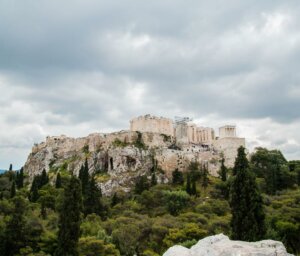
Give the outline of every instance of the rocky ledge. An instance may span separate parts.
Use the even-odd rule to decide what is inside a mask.
[[[212,236],[205,238],[201,240],[195,245],[189,249],[182,246],[177,245],[170,248],[162,256],[292,256],[292,254],[288,254],[284,246],[281,242],[270,240],[265,240],[257,242],[232,241],[226,236],[222,234]]]

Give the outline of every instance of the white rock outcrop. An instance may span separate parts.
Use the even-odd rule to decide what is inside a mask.
[[[270,240],[265,240],[257,242],[231,241],[226,235],[220,234],[218,235],[212,236],[205,238],[201,240],[195,245],[189,249],[182,246],[177,245],[170,248],[162,255],[165,256],[292,256],[292,254],[288,254],[284,246],[281,242]]]

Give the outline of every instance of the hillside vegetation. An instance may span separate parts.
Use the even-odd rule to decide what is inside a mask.
[[[174,169],[172,183],[163,185],[156,182],[156,170],[152,170],[151,181],[142,176],[138,178],[131,193],[118,192],[110,197],[104,197],[96,185],[95,177],[89,177],[87,162],[82,166],[78,179],[65,172],[58,172],[49,178],[45,171],[40,175],[35,177],[31,184],[22,170],[20,172],[8,171],[0,175],[0,255],[96,255],[138,255],[149,256],[160,255],[175,243],[189,247],[206,236],[221,233],[234,237],[241,237],[231,216],[238,216],[242,202],[235,202],[234,189],[238,173],[244,168],[248,170],[249,180],[252,176],[255,184],[250,185],[249,190],[258,185],[256,203],[262,197],[262,220],[264,228],[258,236],[247,234],[245,240],[253,240],[257,237],[282,241],[290,253],[300,254],[300,161],[287,161],[280,151],[260,148],[252,155],[248,167],[241,161],[232,171],[222,164],[219,178],[209,176],[206,167],[192,162],[185,174]]]

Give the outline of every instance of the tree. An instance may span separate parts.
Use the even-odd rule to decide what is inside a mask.
[[[143,176],[139,176],[136,181],[135,188],[135,192],[136,194],[140,194],[145,190],[149,189],[149,185],[147,177],[144,174]]]
[[[49,179],[45,169],[43,169],[40,179],[40,183],[38,187],[40,188],[45,185],[49,182]]]
[[[190,173],[188,173],[187,176],[186,188],[186,192],[190,195],[192,195],[191,188],[191,182]]]
[[[13,169],[13,165],[11,163],[9,166],[9,171],[12,171]]]
[[[221,167],[219,172],[219,176],[224,183],[225,181],[226,183],[228,170],[225,165],[225,160],[226,159],[222,158],[221,163]]]
[[[197,196],[197,193],[196,182],[197,181],[193,180],[191,186],[191,195]]]
[[[285,189],[291,187],[295,184],[297,184],[297,172],[293,168],[291,169],[287,161],[279,150],[268,150],[264,148],[257,148],[255,153],[251,157],[251,167],[257,176],[264,179],[266,184],[266,193],[273,195],[279,190]]]
[[[25,246],[26,237],[25,234],[25,220],[24,216],[25,212],[25,202],[23,198],[19,197],[16,197],[13,199],[14,203],[14,209],[11,217],[6,226],[5,234],[4,249],[4,255],[8,256],[12,256],[17,254],[20,251],[18,250],[24,246]]]
[[[16,190],[15,181],[13,181],[11,187],[10,194],[10,198],[14,198],[16,194]]]
[[[265,215],[263,209],[263,203],[262,198],[260,194],[255,180],[255,176],[250,172],[249,167],[248,160],[247,160],[244,147],[240,147],[238,150],[238,155],[236,159],[234,168],[235,176],[232,181],[231,185],[230,194],[230,203],[232,215],[231,223],[232,233],[232,238],[236,240],[251,241],[256,241],[264,237],[265,231]]]
[[[81,220],[80,215],[82,208],[82,198],[81,185],[80,180],[73,176],[72,177],[64,192],[64,197],[61,209],[60,210],[59,219],[58,246],[55,252],[55,256],[78,256],[78,242],[80,234],[80,224]]]
[[[35,176],[32,183],[29,195],[29,200],[32,202],[36,202],[38,200],[39,196],[38,190],[39,188],[39,176]]]
[[[117,204],[118,204],[120,200],[119,199],[117,193],[115,192],[112,197],[111,202],[111,207],[113,207]]]
[[[184,180],[183,173],[181,172],[177,169],[175,169],[172,173],[172,183],[175,184],[182,185],[184,184]]]
[[[84,197],[86,194],[86,190],[88,186],[89,180],[89,168],[87,159],[86,157],[84,165],[81,168],[79,172],[79,178],[81,181],[82,189],[82,193]]]
[[[168,210],[170,213],[170,214],[175,216],[178,215],[181,210],[186,207],[189,201],[189,197],[187,193],[184,191],[165,191],[165,197]]]
[[[208,170],[206,166],[203,166],[202,171],[202,185],[204,189],[206,189],[209,183],[208,172]]]
[[[154,171],[151,176],[151,186],[153,186],[157,185],[157,179]]]
[[[19,172],[18,174],[17,172],[16,184],[18,189],[19,189],[23,188],[24,184],[24,174],[23,167],[22,167]]]
[[[94,176],[93,176],[90,181],[87,188],[86,195],[84,199],[84,212],[85,216],[89,214],[95,213],[101,216],[102,214],[103,216],[103,206],[101,200],[102,195],[101,190],[101,189],[96,186],[96,184]]]
[[[59,172],[58,171],[56,178],[55,187],[57,188],[61,188],[62,186],[61,180],[61,176]]]

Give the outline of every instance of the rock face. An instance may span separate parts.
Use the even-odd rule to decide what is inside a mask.
[[[205,145],[188,144],[179,148],[176,144],[175,138],[167,135],[158,133],[127,131],[105,134],[97,133],[81,138],[72,138],[64,136],[47,137],[45,142],[34,145],[24,167],[24,171],[28,174],[31,180],[36,174],[41,174],[44,168],[49,174],[50,178],[55,176],[58,171],[62,173],[71,173],[78,175],[80,169],[87,158],[90,174],[97,173],[96,179],[98,186],[100,186],[104,195],[110,195],[119,190],[127,192],[134,186],[137,177],[144,175],[150,180],[154,170],[158,183],[164,183],[169,181],[172,176],[172,172],[177,168],[181,171],[186,171],[191,161],[196,161],[207,166],[211,175],[216,175],[220,165],[220,152],[213,147]]]
[[[270,240],[265,240],[257,242],[232,241],[226,236],[222,234],[212,236],[205,238],[201,240],[195,245],[189,249],[177,245],[172,247],[165,252],[162,256],[293,256],[290,254],[288,254],[284,246],[281,242]]]

